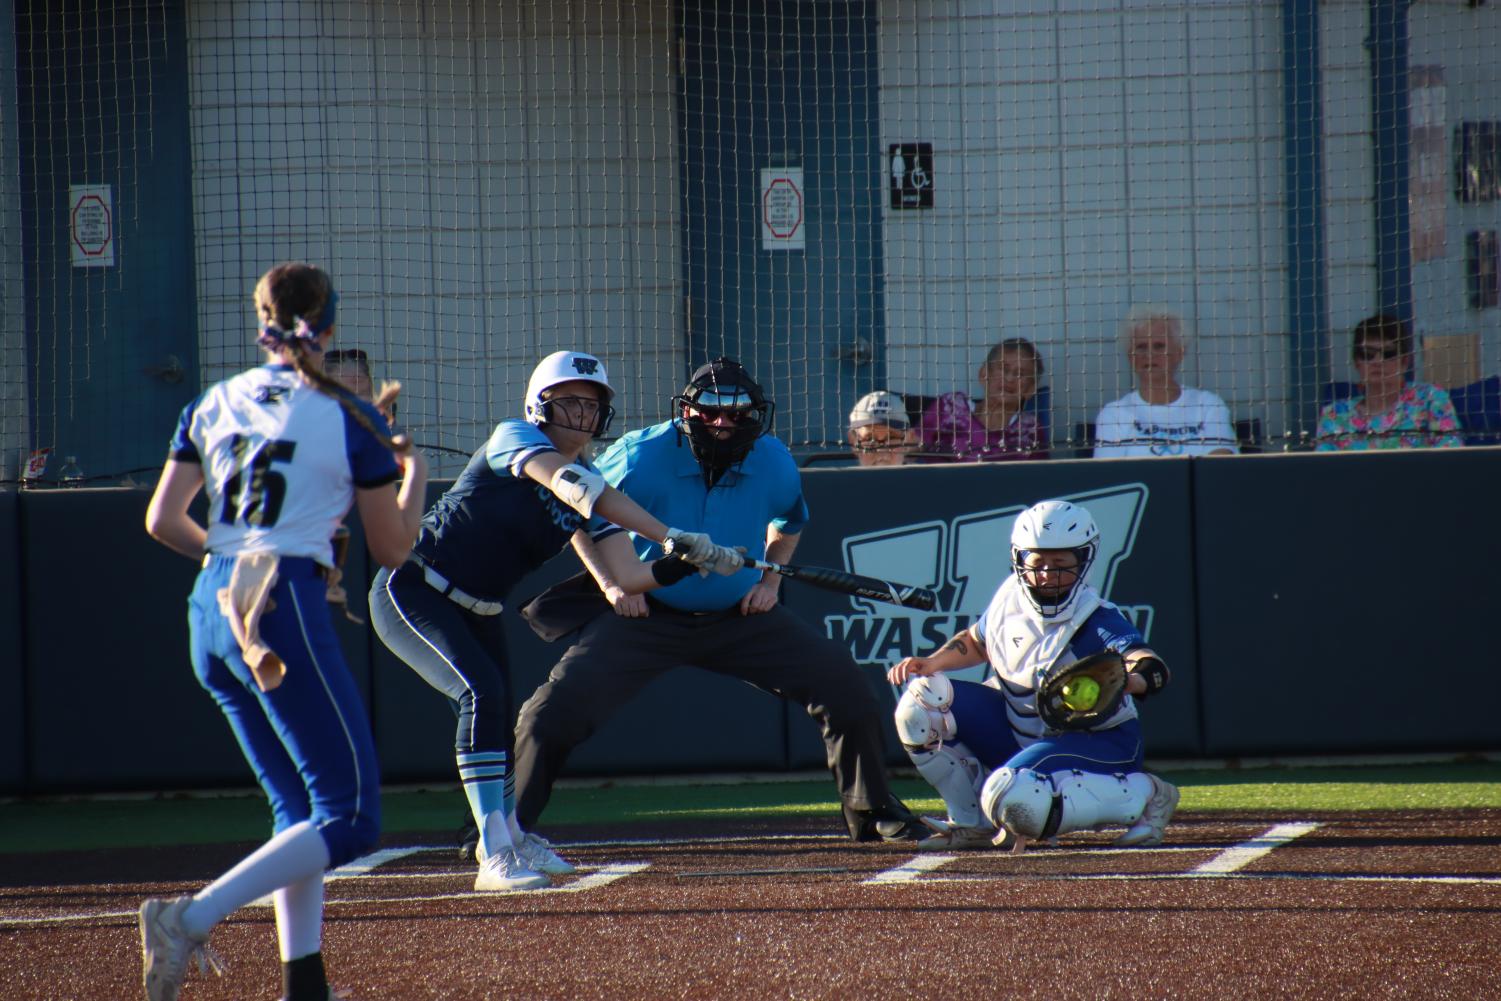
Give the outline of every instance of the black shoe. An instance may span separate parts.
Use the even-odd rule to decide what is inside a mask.
[[[457,831],[458,850],[458,857],[460,861],[474,861],[479,843],[479,833],[477,825],[473,818],[472,814],[466,806],[464,818]]]
[[[899,800],[894,797],[885,807],[872,810],[854,810],[845,805],[844,814],[851,838],[857,842],[915,842],[931,835],[932,831]]]

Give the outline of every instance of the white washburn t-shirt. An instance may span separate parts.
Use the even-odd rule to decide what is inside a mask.
[[[1094,457],[1110,457],[1200,455],[1221,449],[1238,452],[1237,439],[1227,405],[1214,393],[1191,387],[1182,387],[1179,398],[1170,404],[1149,404],[1136,390],[1102,407],[1096,419]]]
[[[1044,736],[1046,731],[1036,709],[1036,688],[1039,680],[1056,662],[1071,662],[1109,648],[1121,653],[1145,644],[1140,634],[1111,602],[1105,601],[1093,587],[1082,584],[1071,614],[1054,620],[1046,619],[1032,606],[1014,574],[1004,580],[973,628],[984,644],[991,670],[984,683],[1005,693],[1007,720],[1020,746],[1028,746]],[[1095,729],[1108,729],[1138,716],[1133,700],[1128,694],[1119,710]]]
[[[325,565],[332,566],[331,538],[352,504],[354,487],[377,487],[395,482],[400,474],[393,455],[332,398],[304,382],[300,375],[288,365],[265,365],[216,384],[183,409],[169,454],[174,461],[201,463],[209,500],[207,550],[224,556],[267,551],[290,557],[310,557]],[[376,428],[386,429],[385,419],[370,404],[358,403]]]

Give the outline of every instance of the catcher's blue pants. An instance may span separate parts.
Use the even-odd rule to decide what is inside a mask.
[[[965,744],[988,770],[1004,767],[1031,769],[1044,774],[1073,769],[1087,772],[1108,774],[1144,771],[1143,745],[1139,720],[1133,719],[1104,731],[1073,731],[1049,736],[1022,748],[1007,719],[1005,694],[997,689],[974,682],[956,681],[953,685],[955,694],[951,710],[957,725],[958,742]]]
[[[251,768],[270,802],[275,832],[310,819],[324,838],[333,868],[362,855],[377,844],[380,822],[379,773],[367,712],[347,666],[330,617],[325,583],[316,562],[306,558],[281,558],[271,600],[275,606],[260,619],[261,639],[284,661],[286,672],[282,683],[268,693],[259,691],[218,603],[217,592],[229,584],[234,557],[209,556],[188,601],[192,662],[199,682],[219,704]]]

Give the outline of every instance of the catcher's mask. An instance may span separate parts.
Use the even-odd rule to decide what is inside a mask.
[[[552,425],[578,431],[585,431],[597,438],[605,433],[614,415],[614,408],[610,405],[614,392],[609,383],[604,363],[598,358],[584,352],[560,351],[549,355],[536,366],[529,380],[525,400],[525,418],[537,426]],[[549,390],[566,382],[593,382],[602,388],[602,397],[597,401],[580,397],[563,397],[548,394]]]
[[[1086,580],[1098,551],[1099,530],[1090,513],[1082,507],[1060,500],[1047,500],[1039,503],[1021,513],[1015,521],[1011,535],[1012,568],[1030,604],[1045,618],[1063,617],[1071,612],[1081,586]],[[1045,559],[1040,562],[1033,556],[1040,551],[1071,552],[1077,561],[1073,567],[1048,566]]]
[[[693,455],[703,469],[706,480],[711,482],[720,474],[750,453],[757,438],[771,430],[775,404],[766,399],[761,388],[737,361],[722,356],[699,368],[681,393],[673,398],[679,430],[687,437]]]

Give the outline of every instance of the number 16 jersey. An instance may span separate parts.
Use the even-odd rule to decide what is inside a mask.
[[[333,399],[306,383],[290,365],[265,365],[213,385],[183,410],[169,450],[171,460],[202,464],[209,503],[207,550],[220,555],[271,551],[284,556],[312,558],[325,565],[332,565],[330,539],[352,504],[354,487],[377,487],[395,482],[400,474],[393,455]],[[385,420],[372,405],[359,404],[376,428],[386,428]]]

